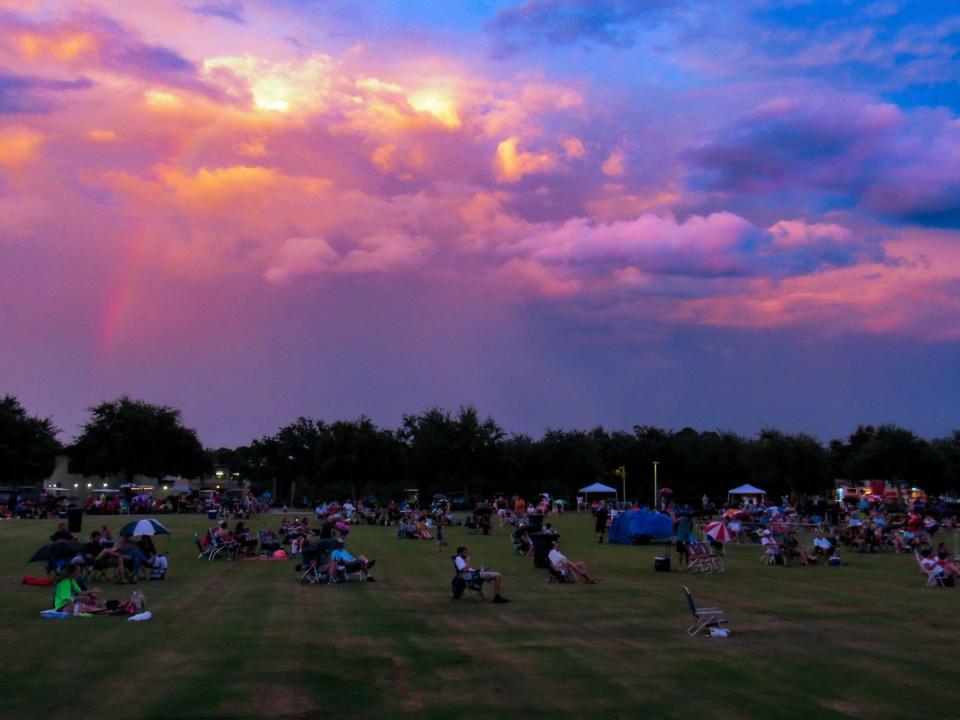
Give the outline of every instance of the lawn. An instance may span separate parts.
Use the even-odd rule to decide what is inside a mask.
[[[569,514],[553,522],[563,535],[565,554],[584,561],[603,581],[595,587],[546,584],[546,573],[514,554],[505,529],[486,537],[467,536],[463,528],[449,528],[450,549],[438,550],[433,543],[395,540],[392,528],[357,527],[347,546],[377,559],[377,582],[327,586],[299,586],[291,562],[199,561],[193,546],[193,533],[209,524],[198,516],[164,518],[174,533],[157,544],[170,552],[171,568],[166,581],[140,584],[155,618],[142,624],[115,617],[46,621],[38,612],[50,605],[50,589],[20,585],[23,576],[43,569],[24,562],[55,528],[52,521],[0,521],[0,688],[0,718],[344,718],[605,717],[708,718],[957,718],[960,677],[953,653],[960,628],[957,611],[960,589],[926,589],[912,556],[846,556],[848,567],[761,567],[759,547],[731,546],[725,574],[706,576],[653,572],[654,548],[597,545],[589,519]],[[474,562],[503,571],[509,605],[450,600],[451,552],[458,543],[469,545]],[[684,633],[691,620],[679,589],[686,583],[700,604],[720,606],[730,616],[730,639],[690,638]],[[106,596],[127,597],[130,587],[109,585]],[[87,517],[87,533],[100,519]]]

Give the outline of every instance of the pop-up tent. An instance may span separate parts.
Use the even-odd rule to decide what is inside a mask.
[[[728,494],[731,498],[734,496],[760,496],[761,498],[765,497],[765,491],[749,484],[745,484],[730,490]]]
[[[617,491],[613,488],[598,482],[582,488],[578,491],[586,493],[610,493],[615,494]]]
[[[668,515],[646,509],[627,511],[619,514],[611,523],[608,536],[610,543],[619,544],[630,544],[669,539],[673,533],[672,519]]]

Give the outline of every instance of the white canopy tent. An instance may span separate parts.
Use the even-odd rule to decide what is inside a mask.
[[[589,493],[608,494],[616,494],[617,490],[614,488],[598,482],[592,484],[579,489],[579,492],[584,493],[588,501]]]
[[[761,500],[766,497],[765,491],[748,483],[732,489],[728,492],[728,502],[735,496],[759,496]]]

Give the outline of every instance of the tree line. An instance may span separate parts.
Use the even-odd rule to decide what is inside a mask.
[[[235,448],[204,449],[194,430],[184,426],[179,410],[124,397],[91,407],[89,419],[73,442],[62,446],[52,420],[30,416],[12,395],[0,401],[0,484],[7,485],[49,478],[57,453],[68,453],[71,471],[91,475],[211,477],[215,469],[238,475],[259,490],[271,490],[280,499],[364,497],[397,498],[408,488],[416,488],[426,497],[439,492],[485,497],[500,493],[533,496],[543,492],[571,499],[580,487],[599,480],[619,489],[624,485],[617,468],[624,468],[628,499],[653,500],[654,461],[660,486],[672,489],[676,499],[693,502],[706,493],[712,500],[724,500],[728,489],[749,481],[771,494],[810,495],[827,493],[837,478],[911,483],[939,496],[960,489],[960,431],[930,441],[896,425],[861,425],[850,436],[824,444],[811,435],[764,428],[753,438],[726,431],[670,430],[638,424],[631,431],[549,429],[540,438],[505,431],[492,417],[482,418],[474,407],[462,407],[456,413],[437,408],[405,416],[399,429],[380,428],[368,418],[332,421],[301,417],[271,434]]]

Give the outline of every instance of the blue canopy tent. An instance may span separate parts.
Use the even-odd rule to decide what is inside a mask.
[[[617,490],[616,489],[598,482],[587,486],[580,488],[579,492],[590,493],[599,493],[616,494]]]
[[[669,515],[645,509],[627,511],[620,514],[614,519],[610,527],[608,537],[610,543],[619,544],[635,544],[645,538],[649,541],[661,541],[668,540],[673,534],[673,524]]]

